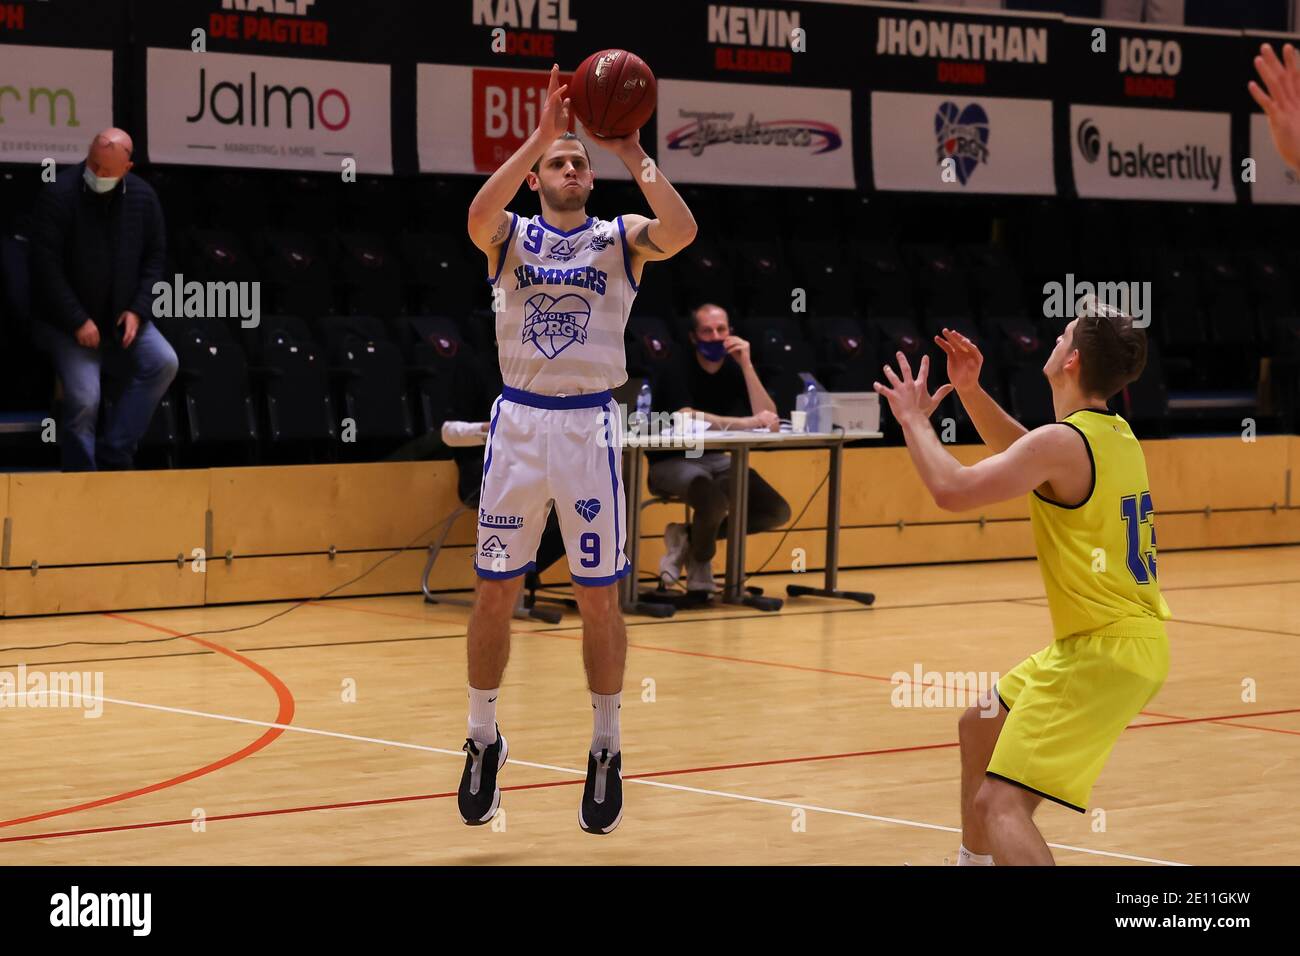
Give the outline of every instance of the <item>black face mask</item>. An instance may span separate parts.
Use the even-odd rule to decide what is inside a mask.
[[[707,360],[712,361],[720,361],[725,357],[726,353],[725,342],[721,341],[696,341],[696,350]]]

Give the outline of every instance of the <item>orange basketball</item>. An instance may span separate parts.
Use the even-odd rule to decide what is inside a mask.
[[[620,49],[609,49],[592,54],[579,65],[569,82],[568,96],[574,113],[592,134],[604,138],[615,138],[627,135],[641,128],[654,112],[657,98],[655,77],[646,63],[636,55]]]

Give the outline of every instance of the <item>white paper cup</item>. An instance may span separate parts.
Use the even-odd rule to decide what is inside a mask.
[[[791,426],[792,432],[801,433],[806,432],[807,416],[807,411],[793,410],[791,413]]]

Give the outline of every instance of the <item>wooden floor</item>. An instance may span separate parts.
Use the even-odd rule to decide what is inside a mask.
[[[559,627],[519,622],[498,712],[512,758],[503,775],[503,827],[466,828],[454,806],[465,726],[465,609],[425,605],[415,596],[307,603],[256,629],[166,641],[177,633],[249,625],[291,605],[262,605],[0,621],[0,674],[85,670],[103,673],[103,715],[92,719],[79,707],[0,707],[7,771],[0,817],[0,852],[9,864],[946,864],[958,848],[957,708],[893,706],[895,672],[1003,672],[1046,643],[1050,632],[1037,569],[1032,561],[847,572],[841,586],[876,590],[876,608],[804,597],[776,616],[735,608],[681,614],[668,623],[632,617],[623,717],[626,810],[620,830],[600,839],[580,832],[576,820],[591,719],[574,613]],[[1173,614],[1171,673],[1162,693],[1122,736],[1093,794],[1089,816],[1045,804],[1037,817],[1062,864],[1290,864],[1300,852],[1294,805],[1300,779],[1300,547],[1161,554],[1160,573]],[[762,580],[782,591],[788,576]]]

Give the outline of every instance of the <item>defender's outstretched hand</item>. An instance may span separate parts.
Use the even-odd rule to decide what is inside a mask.
[[[877,381],[873,385],[876,392],[886,397],[896,420],[902,424],[910,418],[928,419],[943,398],[953,390],[952,384],[945,385],[932,395],[928,392],[927,379],[929,368],[928,354],[922,357],[917,376],[913,378],[911,368],[905,355],[900,350],[896,355],[901,373],[901,378],[886,364],[883,368],[892,388]]]
[[[977,346],[965,336],[954,330],[944,328],[941,336],[935,336],[934,340],[947,356],[947,367],[948,379],[959,392],[971,390],[978,386],[983,357]]]
[[[1264,43],[1254,61],[1255,68],[1267,88],[1267,93],[1253,80],[1247,85],[1251,95],[1265,112],[1275,146],[1286,163],[1293,169],[1300,173],[1300,56],[1290,43],[1283,47],[1284,64],[1277,56],[1270,44]]]

